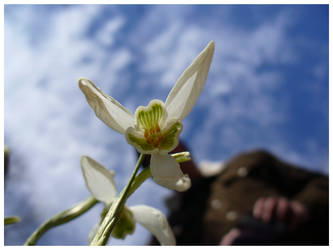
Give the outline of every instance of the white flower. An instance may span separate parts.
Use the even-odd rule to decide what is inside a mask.
[[[175,238],[166,218],[159,210],[145,205],[137,205],[139,206],[124,207],[121,216],[125,217],[125,230],[128,234],[128,224],[131,224],[131,220],[139,223],[146,228],[157,238],[161,245],[175,245]],[[104,202],[105,206],[109,206],[113,202],[116,197],[116,192],[117,194],[115,183],[113,177],[114,173],[107,170],[100,164],[88,156],[81,156],[81,166],[85,182],[92,195],[98,200]],[[131,234],[134,230],[134,223],[133,227],[129,226]],[[114,228],[115,231],[118,228]],[[122,235],[122,238],[126,235]]]
[[[189,176],[183,174],[178,163],[167,153],[174,149],[178,144],[178,137],[182,129],[182,125],[181,121],[190,113],[205,84],[212,59],[214,51],[214,43],[212,40],[186,70],[182,74],[169,94],[165,102],[158,100],[151,100],[147,107],[140,106],[137,108],[134,115],[114,99],[104,93],[91,82],[87,79],[83,78],[79,79],[79,86],[85,95],[88,102],[95,112],[96,116],[100,118],[104,123],[118,132],[124,134],[129,144],[133,145],[140,153],[147,154],[151,154],[151,160],[150,165],[152,176],[157,183],[168,188],[180,191],[185,191],[192,185]]]

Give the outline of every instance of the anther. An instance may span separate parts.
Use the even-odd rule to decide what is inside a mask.
[[[161,130],[158,124],[155,125],[155,126],[148,129],[145,129],[144,136],[146,139],[147,143],[153,145],[154,147],[158,147],[160,144],[163,138],[163,135],[161,134]]]

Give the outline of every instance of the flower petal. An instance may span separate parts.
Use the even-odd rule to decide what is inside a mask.
[[[147,142],[146,138],[142,135],[139,131],[132,127],[131,127],[127,129],[125,134],[127,142],[134,147],[141,153],[145,154],[149,154],[156,153],[158,150],[159,149],[155,147]]]
[[[173,88],[170,92],[166,100],[166,104],[168,115],[171,118],[183,120],[191,111],[205,84],[210,66],[212,59],[214,51],[214,43],[212,40],[206,47],[196,58],[192,63],[183,73],[178,80]]]
[[[169,120],[163,131],[163,138],[160,144],[159,148],[159,152],[163,153],[161,154],[166,154],[176,148],[179,143],[179,135],[181,132],[183,127],[181,122],[177,120],[172,119],[170,120]]]
[[[81,156],[81,166],[86,185],[92,194],[96,199],[101,201],[106,204],[110,204],[113,200],[117,193],[116,186],[114,180],[114,173],[109,171],[97,162],[91,158],[87,156]]]
[[[114,99],[112,97],[108,96],[98,88],[89,80],[84,78],[79,78],[79,86],[82,91],[85,95],[87,101],[94,111],[97,117],[103,121],[107,125],[118,132],[124,134],[127,128],[134,125],[134,116],[124,107]]]
[[[139,205],[130,207],[129,208],[133,214],[135,221],[139,223],[146,228],[157,238],[161,245],[175,245],[176,243],[174,235],[172,231],[166,218],[163,213],[156,209],[148,206],[142,205]]]
[[[176,160],[172,156],[168,155],[156,154],[152,154],[150,164],[151,173],[156,183],[163,186],[180,192],[185,191],[191,187],[191,181],[188,175],[184,175],[181,170],[180,166]]]

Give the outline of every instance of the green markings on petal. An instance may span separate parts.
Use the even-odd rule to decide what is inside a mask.
[[[149,154],[156,150],[160,150],[169,152],[177,146],[178,142],[178,137],[182,129],[182,123],[178,121],[174,121],[176,122],[170,124],[167,128],[162,131],[159,128],[155,129],[153,128],[145,130],[144,137],[139,136],[133,128],[129,129],[126,134],[126,136],[128,143],[134,146],[138,151],[142,153]]]
[[[135,114],[136,118],[136,126],[128,128],[126,132],[126,136],[128,143],[134,146],[140,153],[149,154],[160,151],[167,152],[165,151],[170,151],[177,146],[178,142],[178,137],[182,129],[182,123],[178,120],[172,120],[167,121],[167,112],[162,101],[158,100],[152,100],[147,107],[142,106],[138,107]]]
[[[163,117],[164,111],[163,103],[159,101],[155,100],[152,100],[147,107],[139,107],[137,113],[137,121],[140,126],[144,129],[149,129],[154,128],[159,125],[160,122]]]
[[[128,132],[126,136],[129,143],[139,150],[140,152],[144,152],[151,151],[154,149],[154,146],[148,143],[146,139],[144,138],[137,137],[133,134],[129,132]]]
[[[171,150],[175,147],[177,146],[178,141],[178,137],[182,129],[182,123],[180,122],[176,122],[170,126],[164,133],[163,131],[163,138],[160,144],[160,148],[163,150]]]

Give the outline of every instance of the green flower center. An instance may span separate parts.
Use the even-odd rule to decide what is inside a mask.
[[[148,153],[152,151],[157,148],[166,151],[170,151],[175,147],[178,142],[178,136],[182,129],[182,124],[178,121],[168,124],[167,127],[162,127],[165,121],[166,115],[166,111],[163,102],[156,100],[152,100],[147,107],[142,107],[142,106],[137,109],[136,115],[138,130],[137,130],[133,128],[129,130],[126,136],[129,143],[136,147],[139,151],[144,153]],[[143,132],[143,136],[139,136],[139,130]]]
[[[137,116],[138,125],[143,129],[144,129],[144,136],[146,140],[146,142],[155,148],[159,147],[163,139],[163,136],[161,132],[160,125],[162,118],[163,120],[164,112],[165,112],[163,106],[158,102],[154,102],[146,108],[143,108],[138,111]]]
[[[156,125],[160,123],[165,114],[165,110],[160,101],[155,100],[150,103],[147,107],[143,107],[141,106],[139,107],[136,115],[138,124],[141,128],[148,129],[155,127]]]

